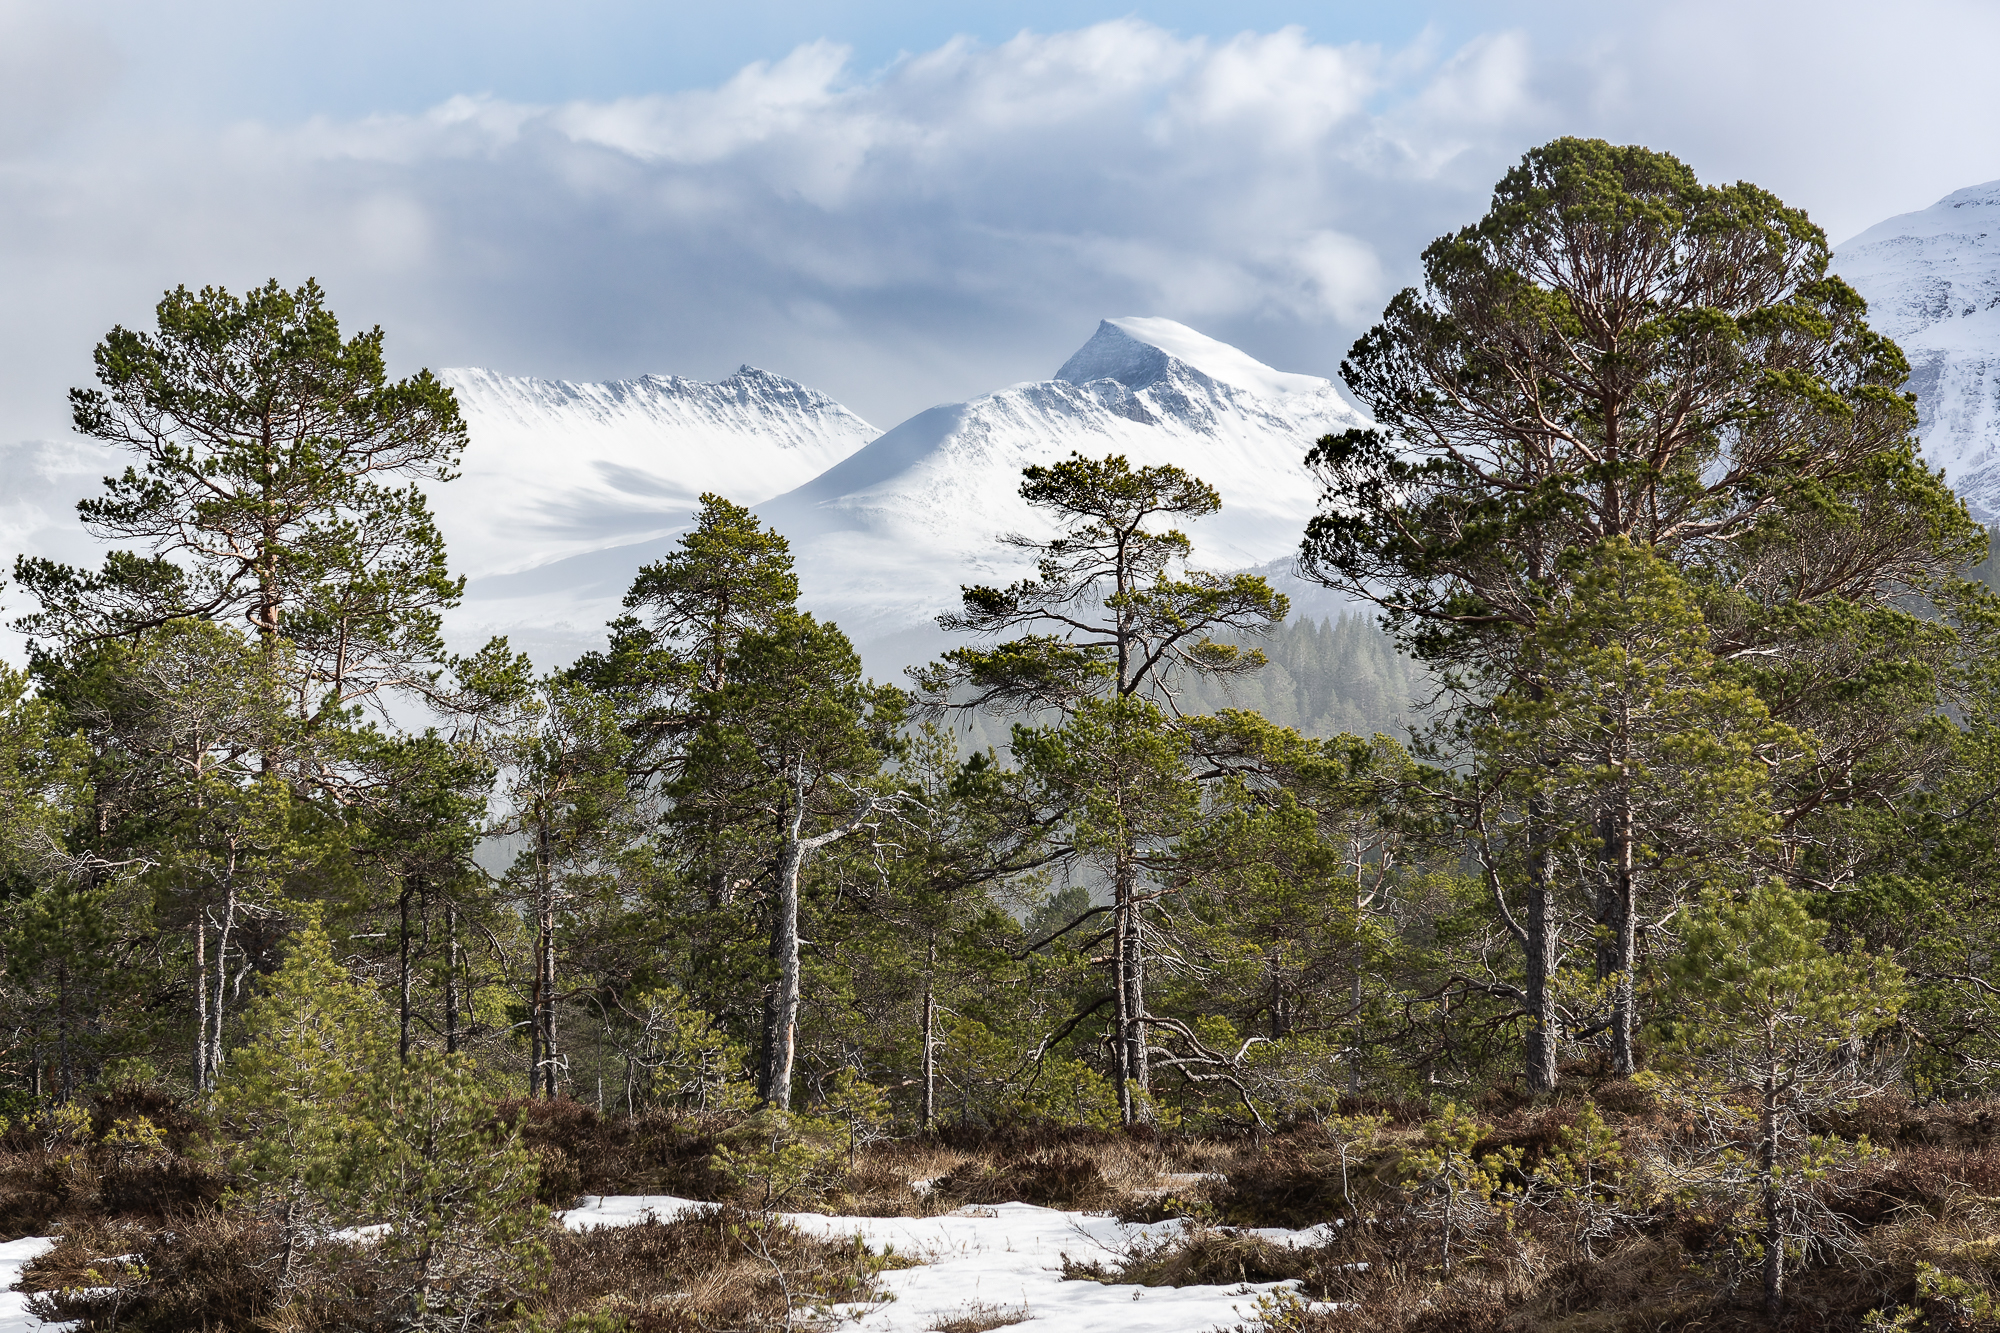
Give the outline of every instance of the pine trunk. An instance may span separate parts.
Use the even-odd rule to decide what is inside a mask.
[[[1552,815],[1540,799],[1530,801],[1531,838],[1527,901],[1522,927],[1526,936],[1524,982],[1530,1026],[1524,1040],[1524,1073],[1527,1089],[1532,1095],[1553,1091],[1558,1081],[1557,1058],[1558,1048],[1557,1019],[1551,985],[1556,965],[1556,931],[1550,859],[1545,839]]]
[[[800,836],[804,812],[796,807],[778,863],[778,897],[772,947],[779,973],[766,1025],[767,1047],[760,1093],[764,1101],[780,1110],[789,1110],[796,1045],[800,994],[799,883],[806,848]]]
[[[1763,1292],[1767,1318],[1775,1324],[1782,1312],[1784,1293],[1784,1252],[1779,1191],[1775,1166],[1776,1151],[1777,1081],[1774,1073],[1767,1072],[1763,1089],[1759,1170],[1764,1218]]]
[[[927,1134],[935,1128],[936,1038],[936,1008],[934,975],[936,960],[936,942],[934,936],[929,942],[922,1000],[922,1128]]]

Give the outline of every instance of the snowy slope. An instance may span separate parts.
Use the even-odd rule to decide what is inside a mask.
[[[796,487],[873,440],[880,432],[839,403],[780,375],[746,366],[718,383],[655,374],[631,381],[584,383],[504,376],[478,368],[440,371],[458,397],[471,436],[455,481],[427,487],[455,570],[476,578],[525,569],[681,529],[704,491],[714,490],[742,503],[755,503]],[[89,440],[0,444],[0,577],[20,552],[94,568],[108,548],[86,535],[73,510],[78,499],[99,493],[101,479],[130,461]],[[483,638],[482,631],[509,632],[542,663],[566,660],[599,638],[607,609],[600,601],[579,617],[564,594],[504,624],[460,616],[451,623],[455,643]],[[22,661],[21,637],[0,628],[0,660]],[[32,608],[18,594],[0,598],[0,624]]]
[[[1289,560],[1318,494],[1302,460],[1314,439],[1362,421],[1325,378],[1275,371],[1236,349],[1166,319],[1106,320],[1051,380],[1022,384],[920,413],[803,485],[756,507],[763,518],[792,540],[806,607],[841,624],[857,641],[872,671],[889,674],[936,651],[935,615],[956,605],[961,583],[1010,581],[1028,571],[1019,555],[998,543],[1006,531],[1046,532],[1046,521],[1018,498],[1022,467],[1082,453],[1093,457],[1122,452],[1136,465],[1177,464],[1218,487],[1223,511],[1189,526],[1200,564],[1225,571]],[[574,632],[596,633],[589,612],[609,613],[635,568],[672,547],[669,535],[475,583],[469,612],[494,627],[562,616]]]
[[[997,544],[1002,532],[1046,532],[1046,522],[1018,497],[1022,468],[1081,452],[1092,457],[1121,452],[1136,465],[1177,464],[1212,484],[1223,494],[1223,511],[1188,527],[1203,565],[1230,570],[1277,560],[1294,550],[1318,495],[1302,459],[1318,436],[1361,422],[1327,379],[1276,372],[1237,350],[1165,319],[1107,320],[1050,381],[1012,386],[967,402],[932,409],[904,423],[829,471],[761,508],[762,515],[810,555],[804,579],[808,596],[858,633],[926,619],[954,603],[960,583],[1008,579],[1025,569],[1018,555]]]
[[[683,524],[701,492],[714,490],[742,503],[755,503],[794,487],[848,456],[880,432],[827,396],[770,372],[746,366],[718,383],[655,375],[629,381],[584,383],[503,376],[480,368],[445,370],[440,376],[456,393],[471,433],[459,480],[431,491],[456,570],[475,577],[533,567],[556,559],[652,536]]]
[[[1870,324],[1899,343],[1912,363],[1911,389],[1917,392],[1924,452],[1984,521],[2000,517],[2000,180],[1954,192],[1926,210],[1890,218],[1840,246],[1834,266],[1870,303]]]
[[[1044,521],[1017,498],[1024,465],[1123,452],[1136,465],[1176,463],[1220,489],[1223,512],[1189,526],[1200,564],[1220,571],[1262,566],[1282,581],[1317,496],[1301,459],[1317,437],[1361,422],[1327,379],[1275,370],[1236,349],[1166,319],[1106,320],[1052,378],[933,408],[882,435],[834,400],[780,376],[748,367],[716,384],[663,375],[603,384],[515,378],[475,369],[440,372],[457,393],[472,436],[456,482],[430,488],[455,570],[472,576],[467,604],[447,622],[456,647],[502,633],[549,667],[598,644],[637,568],[669,551],[707,489],[751,506],[793,541],[807,607],[848,629],[876,675],[893,676],[941,646],[933,617],[956,604],[961,583],[1010,581],[1028,570],[998,539],[1006,531],[1046,532]],[[0,534],[10,547],[93,565],[100,558],[69,509],[75,497],[93,492],[108,460],[87,443],[19,446],[0,460],[12,489],[0,489]]]

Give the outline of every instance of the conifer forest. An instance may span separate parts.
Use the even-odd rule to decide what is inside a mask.
[[[947,652],[896,681],[869,679],[843,630],[803,605],[787,537],[726,495],[708,495],[672,552],[639,570],[597,649],[554,671],[496,640],[461,655],[442,632],[463,591],[425,495],[450,481],[470,441],[452,392],[428,372],[392,379],[380,330],[344,331],[318,285],[169,291],[152,327],[104,335],[93,385],[69,391],[76,430],[124,460],[78,517],[108,552],[95,569],[22,556],[3,595],[29,656],[0,668],[0,1213],[9,1237],[55,1236],[24,1282],[42,1316],[94,1329],[505,1329],[571,1333],[837,1328],[909,1257],[800,1230],[789,1215],[925,1216],[1020,1202],[1157,1224],[1113,1252],[1061,1260],[1069,1283],[1242,1287],[1245,1332],[2000,1328],[2000,602],[1984,580],[1989,536],[1917,450],[1905,355],[1877,332],[1808,217],[1752,184],[1706,185],[1668,154],[1565,138],[1528,153],[1475,224],[1440,239],[1339,369],[1372,427],[1299,443],[1323,491],[1298,567],[1357,606],[1338,621],[1299,620],[1263,577],[1199,567],[1186,530],[1230,501],[1193,470],[1076,454],[1019,478],[1046,531],[1004,539],[1036,572],[1001,588],[967,573]],[[564,1231],[552,1218],[584,1197],[632,1194],[713,1205],[618,1231]],[[1034,1311],[974,1307],[952,1333],[1033,1320]]]

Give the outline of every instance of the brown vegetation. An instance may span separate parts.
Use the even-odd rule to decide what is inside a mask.
[[[930,1333],[986,1333],[990,1330],[1024,1322],[1033,1316],[1025,1306],[1004,1306],[988,1302],[970,1302],[959,1311],[931,1325]]]
[[[523,1314],[529,1328],[634,1333],[706,1333],[726,1329],[790,1328],[824,1315],[831,1306],[872,1300],[876,1275],[892,1264],[851,1242],[810,1238],[779,1221],[720,1207],[671,1220],[563,1234],[554,1244],[554,1275],[546,1290]]]
[[[1113,1254],[1066,1260],[1066,1277],[1156,1286],[1291,1282],[1290,1294],[1267,1302],[1256,1333],[1398,1333],[1767,1329],[1745,1262],[1712,1198],[1640,1186],[1649,1164],[1672,1155],[1691,1127],[1630,1081],[1578,1077],[1575,1090],[1538,1100],[1488,1098],[1477,1155],[1505,1158],[1506,1205],[1463,1233],[1448,1270],[1441,1261],[1442,1220],[1405,1189],[1404,1161],[1435,1120],[1417,1105],[1339,1107],[1384,1118],[1381,1130],[1359,1148],[1326,1124],[1298,1123],[1272,1135],[1202,1138],[1157,1132],[968,1127],[866,1145],[814,1207],[843,1214],[918,1215],[1017,1201],[1183,1224]],[[165,1097],[130,1090],[105,1096],[90,1111],[15,1123],[0,1140],[0,1214],[11,1236],[56,1233],[60,1243],[26,1272],[45,1317],[81,1320],[87,1330],[367,1329],[383,1321],[365,1244],[322,1243],[311,1256],[312,1279],[288,1305],[277,1301],[268,1223],[231,1203],[201,1120]],[[716,1201],[719,1207],[675,1220],[551,1237],[553,1280],[526,1303],[498,1313],[499,1327],[608,1333],[795,1327],[833,1305],[869,1299],[886,1261],[846,1241],[817,1240],[743,1207],[711,1160],[731,1123],[662,1117],[617,1120],[568,1102],[507,1103],[498,1114],[519,1123],[543,1170],[543,1203],[560,1208],[586,1193],[666,1193]],[[1923,1312],[1933,1330],[2000,1326],[1987,1313],[2000,1295],[2000,1104],[1967,1102],[1930,1107],[1882,1096],[1850,1108],[1820,1130],[1879,1146],[1828,1199],[1852,1238],[1799,1264],[1781,1328],[1863,1332],[1873,1313]],[[1617,1222],[1583,1245],[1546,1187],[1546,1166],[1591,1106],[1619,1141],[1635,1172]],[[939,1333],[973,1333],[1026,1319],[1020,1309],[970,1307],[941,1317]],[[1294,1246],[1255,1236],[1253,1227],[1322,1228]]]

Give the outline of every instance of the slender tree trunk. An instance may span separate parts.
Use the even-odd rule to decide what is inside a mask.
[[[1557,1084],[1557,1022],[1551,985],[1556,963],[1556,943],[1550,857],[1547,847],[1547,832],[1551,817],[1545,801],[1535,798],[1529,802],[1530,839],[1527,902],[1521,927],[1526,935],[1524,981],[1530,1025],[1524,1040],[1524,1076],[1530,1094],[1551,1092]]]
[[[1149,1085],[1146,1045],[1142,925],[1136,869],[1128,855],[1121,855],[1113,868],[1114,913],[1111,954],[1114,1001],[1114,1068],[1122,1121],[1130,1126],[1148,1118],[1145,1095]]]
[[[1113,929],[1110,954],[1113,995],[1112,1059],[1116,1094],[1119,1102],[1122,1124],[1131,1125],[1137,1120],[1133,1084],[1136,1072],[1132,1067],[1129,1035],[1132,1025],[1130,1006],[1130,988],[1127,983],[1126,970],[1128,960],[1124,942],[1127,932],[1126,918],[1130,910],[1130,903],[1121,881],[1114,880]]]
[[[810,837],[805,836],[807,784],[802,766],[793,766],[791,807],[783,824],[782,841],[775,869],[777,891],[770,952],[778,967],[778,979],[767,1000],[758,1090],[763,1101],[780,1110],[790,1110],[801,994],[800,886],[804,864],[814,851],[859,829],[877,807],[872,801],[866,802],[845,824]]]
[[[778,891],[773,947],[779,973],[766,1024],[767,1048],[760,1093],[764,1101],[780,1110],[789,1110],[801,992],[798,918],[800,877],[806,849],[801,835],[804,811],[796,802],[777,867]]]
[[[1616,962],[1611,1029],[1614,1073],[1626,1076],[1636,1072],[1635,1036],[1636,1018],[1636,911],[1637,871],[1635,861],[1636,828],[1629,790],[1621,788],[1618,819],[1614,917],[1612,924]]]
[[[552,888],[543,905],[538,963],[541,1000],[540,1028],[543,1068],[543,1095],[551,1100],[557,1095],[558,1079],[558,1064],[556,1034],[555,938],[554,899]]]
[[[444,1021],[447,1053],[458,1053],[460,1040],[458,1023],[459,1001],[458,990],[458,952],[456,940],[456,906],[448,897],[444,905],[446,967],[444,981]]]
[[[1614,1072],[1625,1076],[1636,1072],[1635,1035],[1636,897],[1637,893],[1636,816],[1631,786],[1632,756],[1630,703],[1615,703],[1604,718],[1610,738],[1603,755],[1607,770],[1618,775],[1600,815],[1599,830],[1603,850],[1598,861],[1603,880],[1596,918],[1602,932],[1596,953],[1599,979],[1610,985],[1608,1036]]]
[[[57,969],[58,1009],[58,1063],[60,1079],[58,1100],[67,1104],[73,1096],[74,1082],[70,1028],[70,1002],[69,969],[66,963],[59,963]]]
[[[1775,1071],[1767,1071],[1763,1089],[1759,1165],[1764,1221],[1763,1291],[1767,1318],[1775,1324],[1782,1311],[1784,1295],[1784,1256],[1779,1193],[1775,1169],[1776,1147],[1776,1117],[1778,1085]]]
[[[287,1199],[283,1228],[284,1237],[279,1278],[279,1301],[281,1306],[290,1304],[294,1283],[295,1259],[299,1234],[298,1218],[299,1202],[295,1194]]]
[[[198,1023],[194,1046],[192,1072],[194,1087],[199,1091],[205,1091],[211,1086],[207,1076],[207,1034],[209,1018],[206,967],[206,936],[204,909],[196,909],[193,923],[196,959],[196,976],[195,995]]]
[[[547,945],[552,922],[552,892],[551,836],[548,821],[546,816],[537,822],[536,904],[536,923],[529,1023],[530,1030],[528,1082],[530,1099],[543,1094],[544,1080],[553,1058],[553,1030],[549,970],[545,965],[549,952]]]
[[[922,1000],[922,1127],[927,1134],[935,1128],[936,1038],[935,1032],[936,1014],[934,979],[936,959],[936,942],[934,934],[928,942],[927,963]]]
[[[407,1066],[410,1057],[412,984],[411,971],[410,909],[411,887],[406,877],[402,885],[399,902],[399,1061]]]
[[[1530,1026],[1524,1040],[1524,1079],[1531,1095],[1553,1091],[1557,1083],[1558,1031],[1551,985],[1556,968],[1557,952],[1552,856],[1549,845],[1554,816],[1545,797],[1532,796],[1527,803],[1528,887],[1526,908],[1521,928],[1525,936],[1524,982]],[[1538,666],[1530,664],[1529,696],[1539,703],[1546,695]],[[1542,575],[1540,557],[1531,555],[1528,572],[1532,579]]]
[[[1134,883],[1127,889],[1132,901],[1126,915],[1126,931],[1121,947],[1125,959],[1124,978],[1128,991],[1127,1010],[1129,1025],[1127,1039],[1130,1049],[1129,1065],[1136,1089],[1142,1093],[1149,1092],[1148,1031],[1144,1020],[1147,1016],[1145,994],[1143,918]],[[1139,1109],[1143,1119],[1151,1119],[1142,1101]]]
[[[227,987],[227,949],[233,934],[238,902],[233,866],[227,878],[223,918],[216,941],[216,968],[209,1049],[207,1059],[207,1078],[204,1086],[212,1088],[218,1080],[223,1056],[223,1033]]]

